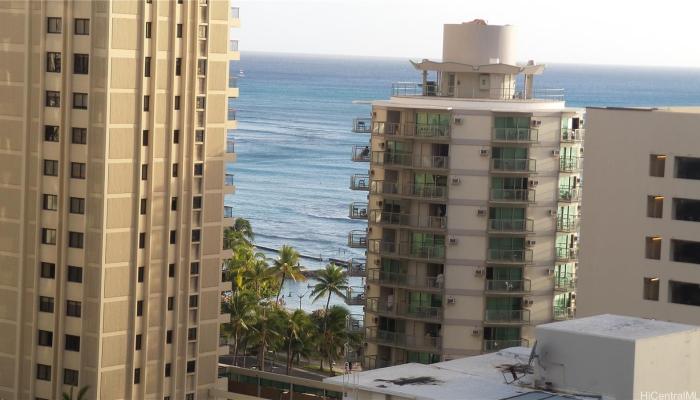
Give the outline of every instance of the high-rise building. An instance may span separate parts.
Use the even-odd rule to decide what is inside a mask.
[[[700,124],[700,108],[587,108],[587,125],[585,182],[587,195],[582,207],[586,217],[581,226],[581,261],[577,315],[587,316],[604,312],[700,325],[700,138],[697,128]]]
[[[235,128],[235,113],[226,102],[239,94],[234,79],[229,77],[229,59],[238,57],[236,41],[229,41],[229,29],[237,24],[237,10],[224,0],[94,0],[0,1],[0,269],[0,399],[54,399],[73,388],[89,387],[88,398],[115,399],[204,399],[217,382],[220,324],[227,319],[220,314],[221,270],[224,195],[234,189],[224,166],[234,157],[232,144],[227,141],[227,129]]]
[[[355,130],[371,132],[371,143],[354,147],[353,160],[370,162],[368,177],[355,177],[352,188],[369,190],[368,204],[351,208],[351,217],[368,218],[368,230],[350,233],[349,245],[367,248],[364,329],[366,333],[365,366],[371,368],[407,362],[428,363],[532,343],[534,325],[573,317],[582,160],[583,110],[566,107],[561,90],[537,89],[533,78],[544,71],[544,66],[529,62],[525,65],[516,65],[512,26],[494,26],[478,20],[469,23],[445,25],[442,62],[423,60],[412,65],[423,74],[421,83],[394,83],[390,100],[373,101],[371,120],[355,120]]]

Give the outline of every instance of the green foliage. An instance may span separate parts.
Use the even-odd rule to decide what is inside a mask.
[[[300,258],[300,254],[292,247],[288,245],[283,245],[279,252],[277,261],[275,260],[272,268],[273,274],[280,280],[277,295],[277,301],[279,299],[285,279],[290,278],[295,281],[305,281],[306,277],[302,274],[302,269],[299,262]]]

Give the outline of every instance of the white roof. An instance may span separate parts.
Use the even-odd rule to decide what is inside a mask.
[[[521,112],[525,113],[534,112],[583,112],[582,108],[571,108],[566,106],[564,101],[518,100],[479,99],[471,98],[467,99],[455,98],[447,98],[427,96],[402,96],[398,97],[393,97],[389,100],[379,100],[372,102],[373,106],[401,108],[434,109],[452,110],[456,112],[461,110],[468,111],[515,112]]]
[[[551,323],[538,326],[537,330],[568,332],[574,334],[606,337],[632,341],[640,339],[653,337],[688,331],[700,331],[700,327],[670,322],[607,314],[583,318]]]

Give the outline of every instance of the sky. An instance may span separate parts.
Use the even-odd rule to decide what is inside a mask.
[[[523,61],[533,59],[539,62],[654,66],[700,67],[700,24],[696,21],[700,12],[700,0],[589,0],[581,1],[559,0],[281,0],[234,0],[234,5],[240,7],[241,27],[232,33],[239,39],[241,52],[248,51],[440,59],[442,46],[442,24],[459,23],[481,18],[492,24],[511,24],[517,27],[517,58]]]

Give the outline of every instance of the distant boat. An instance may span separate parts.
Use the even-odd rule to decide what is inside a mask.
[[[239,73],[239,77],[245,77],[244,70],[242,69],[240,69]]]

